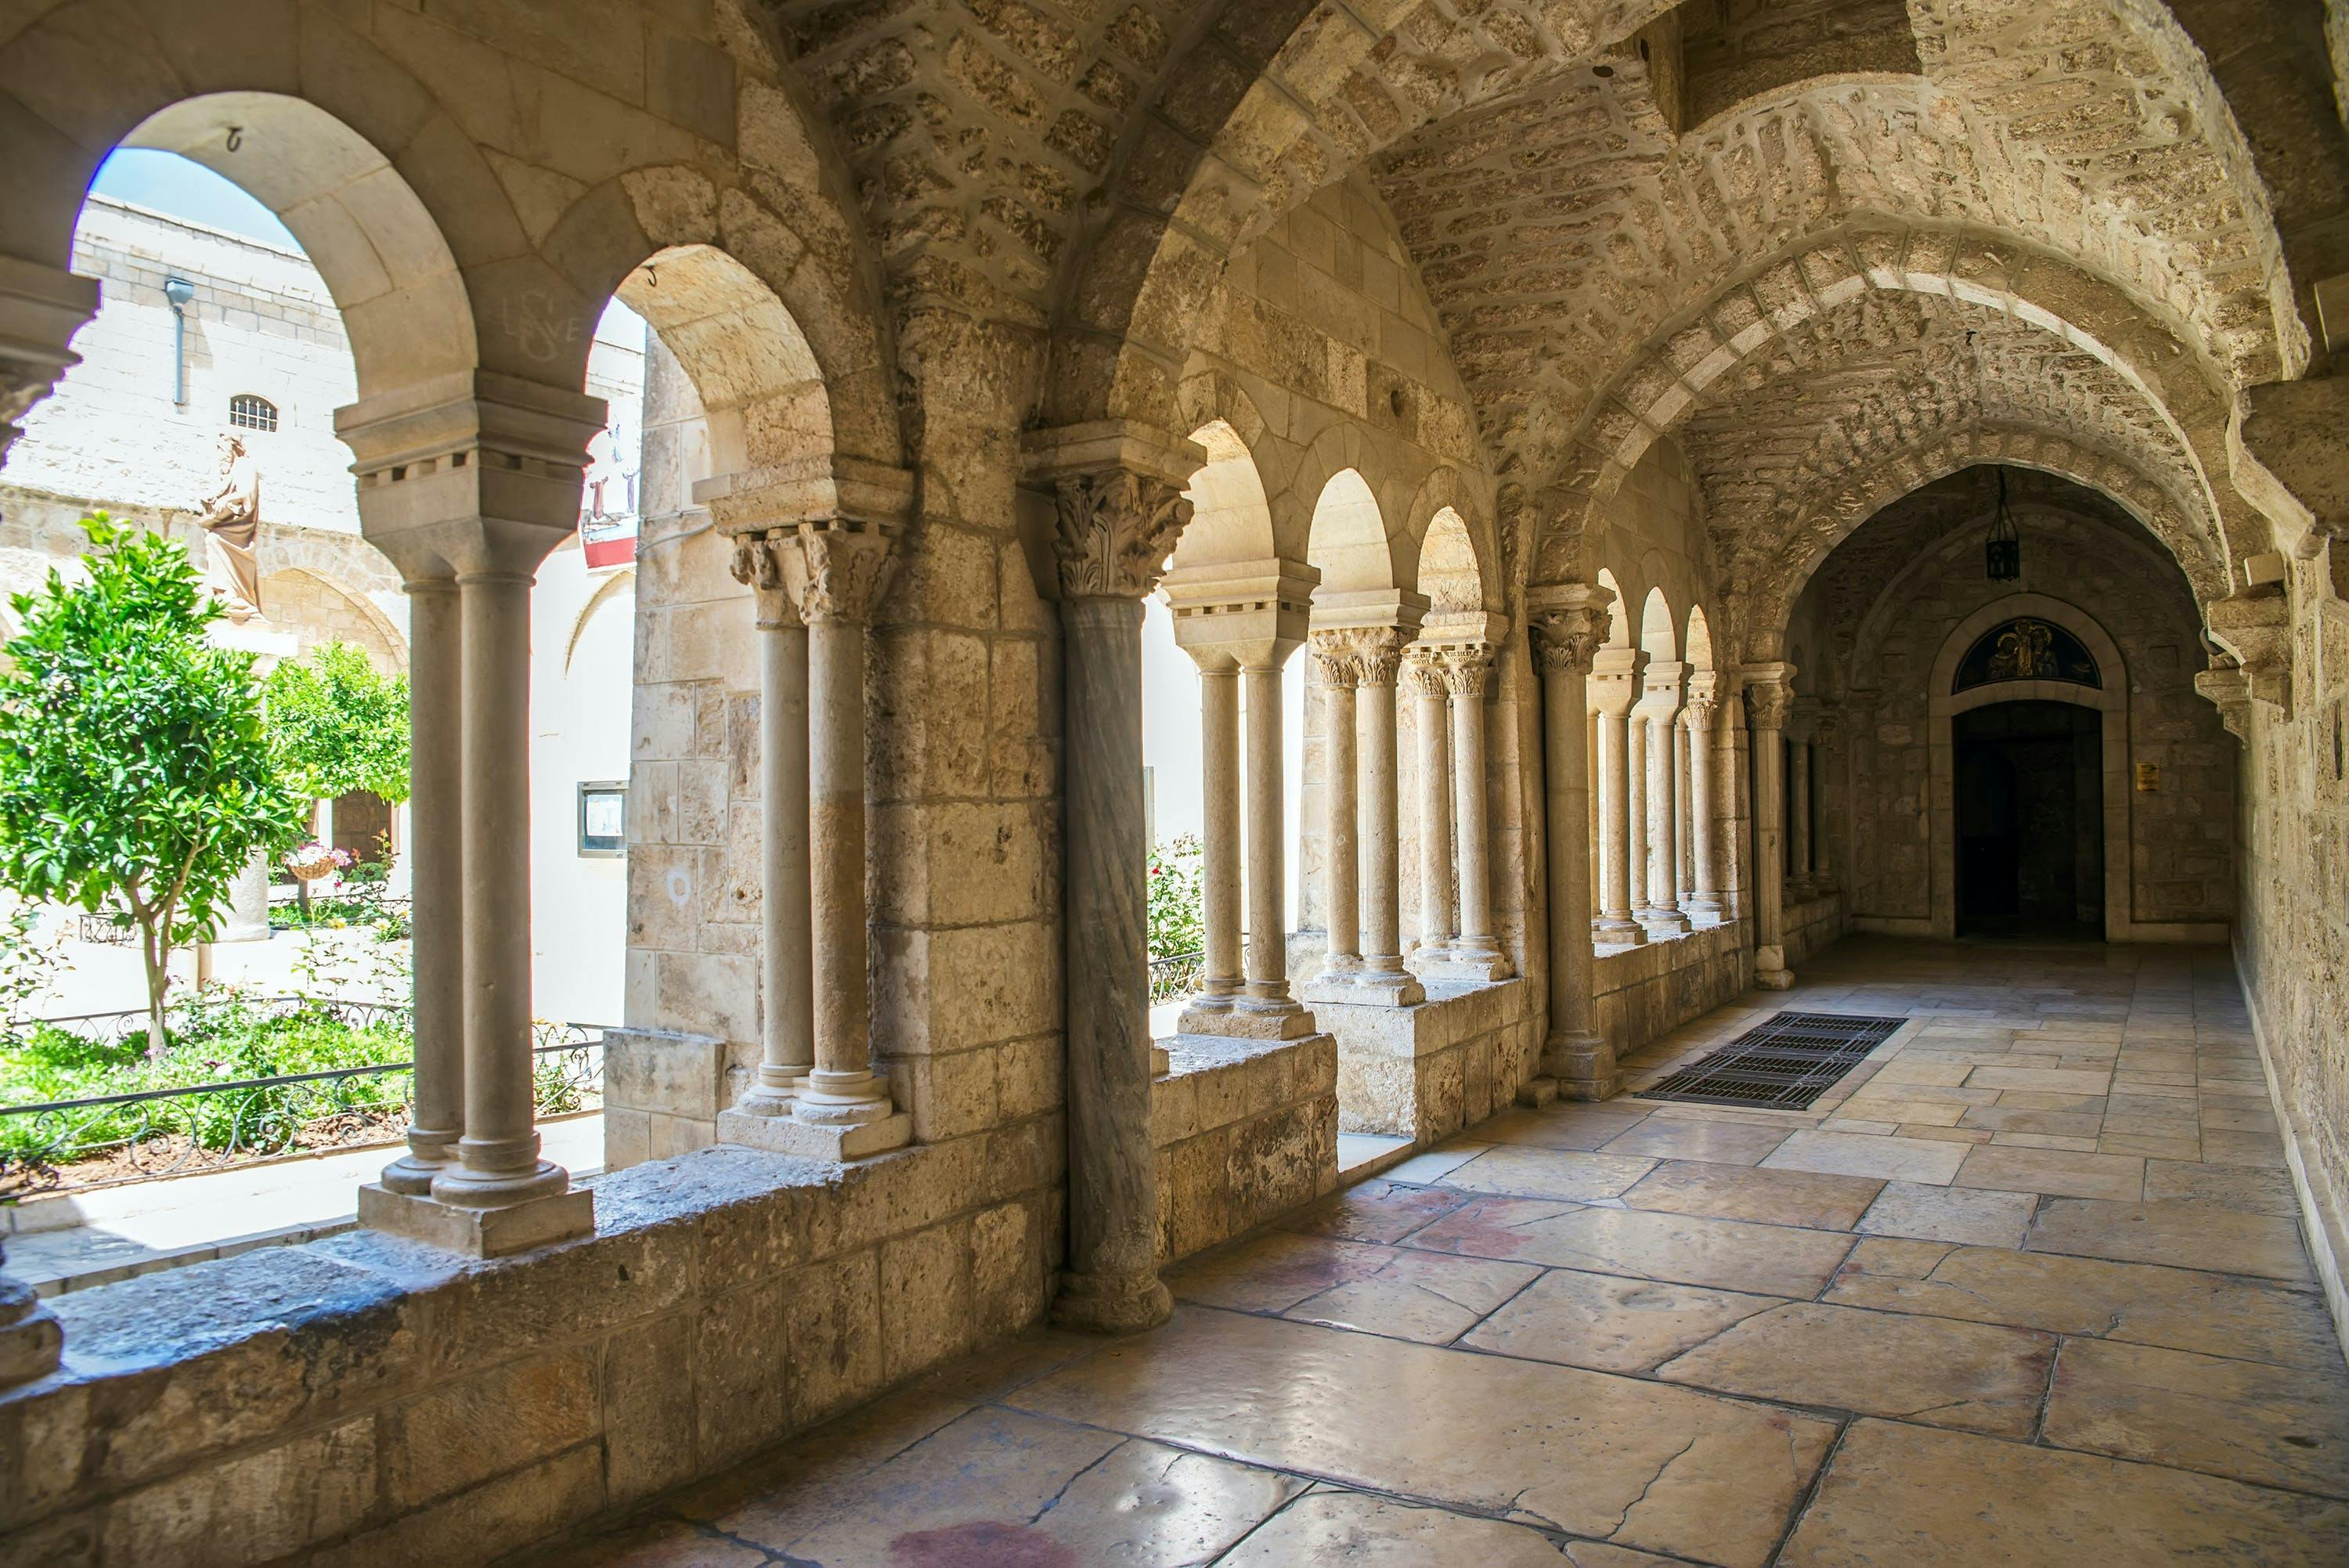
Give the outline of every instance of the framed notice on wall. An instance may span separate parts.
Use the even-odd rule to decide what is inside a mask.
[[[583,857],[607,858],[623,856],[625,850],[625,826],[627,789],[625,781],[582,781],[578,786],[578,854]]]

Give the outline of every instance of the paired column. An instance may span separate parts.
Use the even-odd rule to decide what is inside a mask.
[[[808,634],[786,584],[783,557],[798,547],[794,530],[777,528],[736,535],[732,575],[751,590],[761,670],[761,1061],[735,1109],[752,1118],[788,1116],[813,1065],[813,1000],[809,835]]]
[[[1834,891],[1835,880],[1831,861],[1831,827],[1836,820],[1836,807],[1842,792],[1836,785],[1842,717],[1837,709],[1827,708],[1815,715],[1811,728],[1813,786],[1811,795],[1810,876],[1813,896]]]
[[[1443,651],[1441,665],[1450,707],[1454,797],[1457,812],[1459,935],[1453,944],[1446,971],[1485,980],[1506,979],[1512,972],[1491,925],[1484,696],[1492,666],[1493,648],[1482,643],[1448,646]]]
[[[1724,913],[1716,863],[1716,784],[1717,751],[1714,734],[1720,677],[1713,671],[1700,671],[1691,676],[1687,700],[1682,715],[1682,740],[1688,759],[1688,799],[1685,818],[1689,827],[1691,882],[1684,908],[1694,923],[1720,923]]]
[[[1396,704],[1402,650],[1413,627],[1376,625],[1314,631],[1312,639],[1331,693],[1344,687],[1349,695],[1330,704],[1329,789],[1330,959],[1307,993],[1308,1002],[1404,1006],[1425,1000],[1424,988],[1402,963],[1399,905],[1399,820]],[[1351,879],[1342,863],[1349,841],[1360,855]],[[1350,747],[1340,732],[1350,708]]]
[[[1651,937],[1674,935],[1689,930],[1689,922],[1678,905],[1676,789],[1678,779],[1677,719],[1688,665],[1679,661],[1653,661],[1646,670],[1643,697],[1634,715],[1634,722],[1644,719],[1647,761],[1645,901],[1638,915]]]
[[[1420,936],[1413,955],[1421,972],[1449,958],[1456,932],[1453,923],[1452,766],[1445,710],[1447,688],[1438,650],[1416,644],[1406,655],[1403,679],[1413,696],[1418,756],[1417,776],[1420,864]]]
[[[1607,647],[1598,651],[1588,686],[1599,715],[1599,915],[1593,934],[1598,943],[1637,945],[1647,941],[1646,930],[1633,918],[1631,873],[1632,820],[1631,710],[1640,696],[1640,677],[1646,655],[1636,648]]]
[[[1531,610],[1533,645],[1543,683],[1546,834],[1548,904],[1548,1024],[1540,1067],[1568,1099],[1604,1099],[1620,1089],[1613,1049],[1595,1030],[1592,924],[1582,915],[1590,906],[1591,861],[1588,833],[1588,678],[1608,628],[1607,606],[1613,595],[1604,588],[1577,584],[1542,593]]]
[[[1185,1006],[1177,1027],[1184,1033],[1215,1032],[1215,1021],[1231,1014],[1245,986],[1242,954],[1243,913],[1241,741],[1238,669],[1225,648],[1187,649],[1199,665],[1202,699],[1203,869],[1204,952],[1199,988]]]
[[[1784,945],[1783,731],[1794,700],[1791,684],[1795,667],[1782,661],[1745,666],[1746,699],[1752,724],[1754,863],[1755,984],[1769,989],[1786,989],[1794,975],[1786,969]]]
[[[1350,632],[1319,632],[1312,634],[1312,654],[1322,693],[1327,776],[1323,786],[1327,944],[1323,966],[1307,989],[1308,1001],[1349,1001],[1356,999],[1350,986],[1360,970],[1357,715],[1360,665]]]
[[[1813,893],[1813,814],[1812,810],[1813,752],[1811,738],[1816,704],[1809,698],[1798,698],[1794,706],[1786,733],[1787,787],[1788,790],[1787,822],[1789,836],[1787,896],[1796,900],[1807,899]]]
[[[1192,510],[1180,487],[1205,459],[1197,447],[1139,427],[1114,422],[1037,433],[1028,438],[1033,477],[1054,486],[1064,664],[1063,927],[1067,1034],[1068,1253],[1054,1315],[1062,1325],[1100,1331],[1137,1331],[1166,1320],[1172,1298],[1157,1275],[1158,1223],[1154,1150],[1151,1136],[1152,1056],[1147,1023],[1146,854],[1141,727],[1143,605]]]

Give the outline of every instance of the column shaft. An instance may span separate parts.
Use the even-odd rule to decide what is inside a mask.
[[[1675,906],[1687,913],[1693,886],[1691,799],[1691,738],[1682,717],[1676,716],[1672,723],[1674,791],[1674,813],[1672,872]]]
[[[1753,677],[1747,691],[1752,708],[1753,798],[1754,830],[1754,899],[1755,927],[1755,982],[1765,988],[1784,989],[1793,982],[1785,963],[1783,934],[1785,799],[1783,791],[1783,727],[1792,697],[1785,680],[1793,674],[1790,666],[1779,665],[1770,674]]]
[[[1536,647],[1542,672],[1544,738],[1549,1016],[1540,1068],[1569,1099],[1603,1099],[1617,1092],[1620,1084],[1612,1049],[1596,1030],[1593,924],[1583,914],[1591,907],[1590,720],[1588,674],[1606,626],[1604,590],[1569,588],[1565,607],[1535,614]]]
[[[1650,873],[1648,862],[1650,826],[1649,724],[1636,709],[1629,717],[1627,735],[1625,823],[1627,835],[1625,850],[1629,904],[1633,918],[1644,930],[1651,909],[1649,899]]]
[[[1324,714],[1328,778],[1325,784],[1325,876],[1328,932],[1327,956],[1318,983],[1350,984],[1361,965],[1356,695],[1350,661],[1325,658]]]
[[[379,1180],[391,1191],[414,1196],[429,1194],[434,1176],[453,1163],[465,1120],[464,945],[460,623],[457,585],[452,578],[414,580],[406,585],[410,605],[410,831],[401,844],[410,876],[414,1103],[405,1154],[385,1168]]]
[[[1453,934],[1451,889],[1453,876],[1451,771],[1446,740],[1445,696],[1440,677],[1433,669],[1416,664],[1406,671],[1415,700],[1414,717],[1417,733],[1420,906],[1420,942],[1415,954],[1425,961],[1441,958],[1450,945]]]
[[[1598,939],[1617,944],[1645,942],[1644,930],[1632,919],[1630,876],[1630,719],[1627,711],[1602,711],[1599,719],[1600,758],[1599,790],[1601,892]]]
[[[812,970],[823,977],[813,1009],[813,1065],[797,1112],[803,1120],[843,1123],[879,1119],[889,1112],[891,1102],[872,1071],[864,884],[865,867],[864,673],[866,632],[861,620],[820,614],[809,623],[809,772]]]
[[[1479,965],[1487,978],[1506,978],[1509,969],[1491,924],[1489,846],[1485,786],[1485,744],[1483,695],[1485,670],[1481,656],[1471,668],[1452,670],[1456,681],[1449,696],[1457,822],[1459,936],[1455,946],[1462,959]]]
[[[740,1109],[774,1114],[783,1110],[813,1066],[813,975],[809,828],[808,633],[775,593],[774,603],[762,605],[758,626],[761,659],[761,736],[762,1058],[756,1083]]]
[[[1812,835],[1811,747],[1807,738],[1789,739],[1787,749],[1788,780],[1791,797],[1787,815],[1791,837],[1789,861],[1791,892],[1797,897],[1808,897],[1812,880]]]
[[[1646,868],[1646,912],[1643,918],[1652,934],[1671,934],[1687,931],[1689,923],[1677,903],[1676,846],[1676,752],[1674,710],[1652,709],[1647,720],[1647,802],[1648,854]]]
[[[1226,1011],[1244,985],[1242,959],[1242,861],[1239,678],[1236,668],[1226,664],[1202,668],[1205,951],[1198,994],[1192,1006],[1207,1012]]]
[[[1364,681],[1357,695],[1357,724],[1361,804],[1361,967],[1356,981],[1379,1000],[1400,1005],[1423,1000],[1424,991],[1403,966],[1400,950],[1399,894],[1399,809],[1397,781],[1396,658],[1391,651],[1366,658]]]
[[[1687,908],[1692,914],[1718,920],[1723,913],[1716,872],[1715,773],[1717,759],[1713,730],[1713,705],[1699,702],[1687,709],[1690,793],[1688,818],[1691,836],[1692,887]]]
[[[1246,671],[1247,718],[1247,994],[1254,1011],[1295,1011],[1287,978],[1285,840],[1281,671],[1278,665],[1250,667]]]

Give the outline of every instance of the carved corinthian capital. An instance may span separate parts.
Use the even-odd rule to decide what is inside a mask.
[[[1440,676],[1446,691],[1452,695],[1482,697],[1492,665],[1493,648],[1482,643],[1448,646],[1442,651],[1439,663]]]
[[[1404,687],[1417,696],[1442,696],[1447,691],[1439,650],[1416,645],[1404,654],[1402,680]]]
[[[803,621],[835,620],[868,623],[894,573],[895,533],[894,527],[842,519],[798,524],[795,540],[780,552],[787,593]]]
[[[1056,480],[1057,525],[1055,550],[1062,593],[1068,598],[1140,598],[1152,591],[1193,509],[1180,488],[1163,479],[1123,469],[1064,476]]]
[[[1790,664],[1776,663],[1746,666],[1745,672],[1745,696],[1750,709],[1752,725],[1756,730],[1777,731],[1785,727],[1796,698],[1791,684],[1795,668]]]
[[[1577,583],[1533,590],[1529,595],[1528,618],[1536,656],[1541,675],[1589,675],[1609,629],[1609,606],[1615,596],[1609,590],[1596,585]]]
[[[753,590],[757,606],[757,622],[761,627],[797,624],[797,608],[788,587],[784,557],[797,549],[794,531],[778,528],[756,532],[735,533],[730,571],[736,581]]]

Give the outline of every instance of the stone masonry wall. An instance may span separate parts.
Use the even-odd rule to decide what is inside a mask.
[[[1167,1264],[1206,1249],[1337,1188],[1338,1055],[1334,1038],[1325,1034],[1279,1043],[1180,1037],[1171,1044],[1171,1071],[1153,1081],[1152,1140],[1156,1154],[1160,1263]]]

